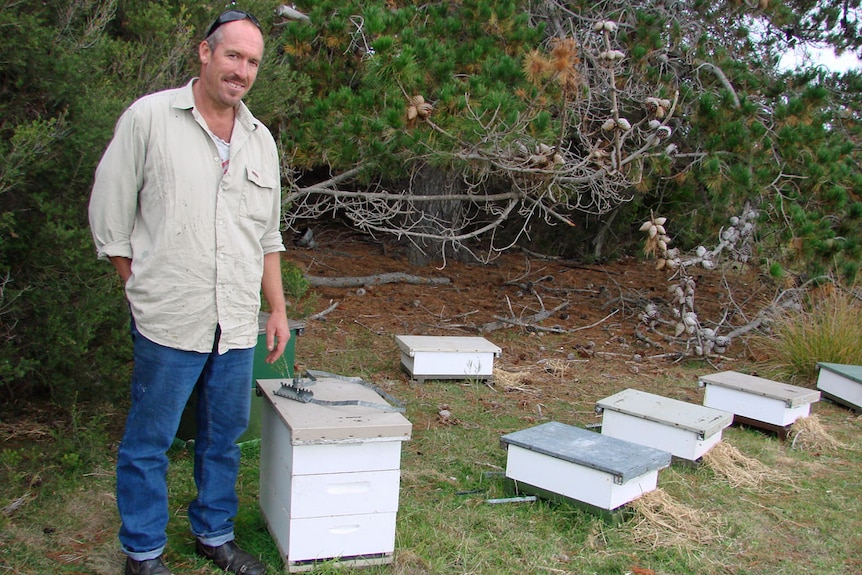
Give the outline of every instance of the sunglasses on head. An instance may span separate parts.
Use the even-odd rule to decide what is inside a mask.
[[[239,10],[228,10],[219,15],[209,28],[206,34],[205,38],[209,38],[218,28],[227,23],[237,21],[248,19],[262,32],[261,26],[257,18],[253,15],[247,12]]]

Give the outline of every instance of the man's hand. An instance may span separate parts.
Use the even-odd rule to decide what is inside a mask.
[[[271,313],[266,324],[266,342],[268,353],[265,359],[266,362],[271,364],[282,356],[291,335],[287,318],[285,312],[279,313]]]
[[[112,256],[110,259],[112,264],[113,264],[122,280],[124,285],[128,280],[131,275],[131,266],[132,260],[129,258],[118,256]]]
[[[290,331],[287,319],[285,301],[282,284],[280,261],[280,252],[273,252],[264,255],[262,285],[263,295],[269,305],[271,313],[266,325],[266,339],[268,354],[264,360],[268,363],[273,363],[282,355],[290,337]]]

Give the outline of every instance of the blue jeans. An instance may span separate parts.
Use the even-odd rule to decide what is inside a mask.
[[[188,514],[193,534],[205,544],[217,546],[233,539],[233,523],[238,507],[235,485],[239,469],[240,452],[237,442],[249,423],[254,348],[233,350],[221,355],[217,354],[219,331],[215,333],[213,350],[209,353],[183,351],[159,345],[141,336],[132,322],[134,365],[131,389],[131,405],[118,455],[117,470],[117,502],[122,523],[119,536],[123,551],[134,560],[145,560],[160,556],[167,542],[166,531],[169,516],[167,481],[168,460],[167,453],[175,437],[184,408],[193,391],[197,389],[194,477],[197,488],[197,498],[189,505]]]

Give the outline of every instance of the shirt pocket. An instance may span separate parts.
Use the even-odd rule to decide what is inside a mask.
[[[271,175],[252,167],[246,167],[240,207],[240,216],[251,219],[262,224],[266,224],[272,216],[274,203],[277,192],[278,182],[275,176]]]

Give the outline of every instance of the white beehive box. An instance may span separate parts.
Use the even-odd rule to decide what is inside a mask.
[[[732,424],[733,418],[731,413],[632,389],[627,389],[597,402],[596,411],[602,414],[601,434],[667,451],[679,458],[695,462],[721,440],[722,430]]]
[[[421,383],[428,379],[493,379],[493,360],[501,355],[501,348],[481,337],[396,335],[395,339],[401,353],[401,366],[413,379]]]
[[[410,439],[412,425],[402,414],[363,405],[334,406],[304,403],[274,394],[284,379],[257,380],[263,399],[260,469],[260,506],[267,525],[290,572],[309,570],[319,560],[338,559],[349,566],[390,563],[394,549],[399,492],[401,442]],[[387,404],[375,391],[358,383],[338,378],[319,378],[310,388],[316,401],[360,401],[381,405]]]
[[[819,362],[819,373],[816,387],[824,393],[829,398],[858,412],[862,412],[862,366]]]
[[[658,471],[671,463],[671,453],[605,436],[598,433],[556,422],[549,422],[535,427],[505,435],[500,439],[507,449],[506,476],[514,480],[521,489],[547,491],[606,510],[613,510],[656,488]]]
[[[703,405],[732,413],[736,422],[779,431],[791,425],[800,417],[808,417],[812,403],[819,401],[820,395],[818,391],[732,371],[726,371],[699,377],[698,384],[705,387]]]

